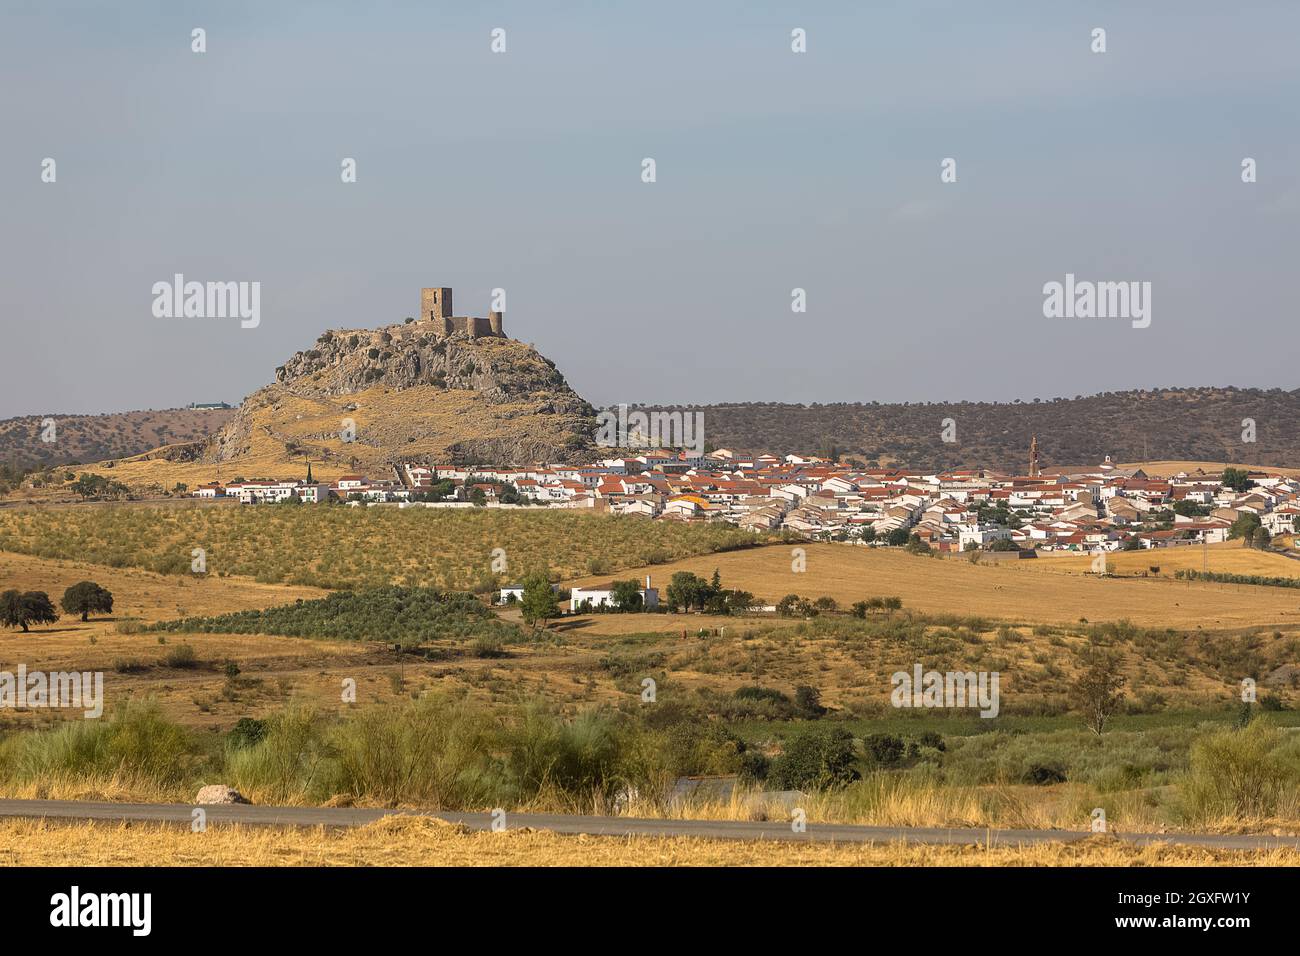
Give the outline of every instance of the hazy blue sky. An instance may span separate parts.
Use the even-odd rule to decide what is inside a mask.
[[[1300,4],[1252,2],[543,3],[5,2],[0,18],[0,266],[4,330],[0,415],[118,410],[240,397],[271,380],[273,368],[328,327],[380,326],[416,313],[421,285],[453,285],[458,313],[486,314],[491,288],[507,289],[506,331],[539,347],[592,402],[838,401],[1032,398],[1179,383],[1294,387],[1297,356],[1295,269],[1300,243]],[[1152,326],[1138,330],[1124,320],[1044,319],[1042,285],[1070,272],[1087,279],[1152,282]],[[236,319],[155,319],[150,286],[181,271],[188,279],[261,281],[261,327],[241,330]],[[790,313],[791,288],[807,289],[808,314]],[[340,183],[342,158],[358,159],[358,183]],[[191,28],[207,29],[208,53],[190,53]],[[958,183],[939,182],[942,158],[958,160]],[[492,28],[507,30],[507,54],[489,52]],[[1244,156],[1258,160],[1258,183],[1240,182]],[[792,28],[807,29],[808,53],[790,52]],[[1090,52],[1091,28],[1107,29],[1107,53]],[[40,182],[42,158],[57,159],[57,183]],[[641,182],[641,158],[656,158],[658,182]]]

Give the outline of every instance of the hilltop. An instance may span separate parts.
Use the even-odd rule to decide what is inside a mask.
[[[438,333],[426,323],[416,322],[380,328],[326,331],[309,350],[298,352],[275,372],[276,381],[249,396],[231,421],[200,450],[199,461],[227,463],[281,453],[287,461],[307,456],[327,464],[382,473],[399,461],[491,462],[500,460],[519,461],[580,456],[588,449],[594,429],[593,409],[570,388],[554,363],[526,344],[503,337],[480,337],[468,332]]]
[[[412,320],[375,329],[326,330],[310,348],[297,352],[275,371],[275,381],[250,395],[206,435],[184,436],[178,431],[160,433],[175,440],[86,468],[135,487],[170,488],[178,482],[193,486],[217,477],[298,475],[310,459],[315,475],[327,479],[352,471],[391,477],[394,465],[403,461],[468,463],[590,457],[595,410],[570,388],[555,364],[527,344],[498,335],[445,329],[441,322]]]

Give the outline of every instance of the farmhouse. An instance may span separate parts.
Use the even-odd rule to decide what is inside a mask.
[[[585,588],[572,588],[571,593],[570,610],[576,612],[585,605],[594,608],[603,606],[610,607],[614,606],[614,582],[608,584]],[[644,587],[638,589],[644,607],[648,609],[657,608],[659,603],[658,589],[651,586],[651,578],[647,575]]]

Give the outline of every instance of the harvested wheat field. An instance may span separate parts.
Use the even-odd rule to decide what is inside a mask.
[[[40,821],[0,821],[0,866],[61,866],[73,859],[86,866],[937,866],[1300,866],[1300,853],[1288,850],[1237,852],[1168,846],[1135,847],[1111,838],[1091,838],[1078,842],[1010,848],[886,845],[846,845],[727,841],[690,838],[636,838],[563,836],[543,831],[471,832],[461,827],[432,820],[394,817],[357,829],[341,830],[230,826],[210,828],[203,834],[159,824],[56,823]]]
[[[264,607],[323,596],[325,592],[313,587],[258,583],[248,578],[189,575],[166,575],[133,568],[115,568],[78,561],[51,559],[0,551],[0,589],[38,590],[47,592],[56,603],[68,586],[83,580],[93,580],[110,590],[114,597],[113,613],[108,618],[96,617],[87,623],[65,615],[54,627],[41,629],[45,634],[78,632],[82,637],[112,629],[113,623],[129,617],[152,621],[188,615],[211,614]]]
[[[1132,552],[1123,551],[1106,554],[1106,571],[1111,574],[1173,577],[1180,570],[1207,571],[1214,573],[1300,578],[1300,562],[1276,553],[1245,547],[1238,541],[1205,546],[1184,546]],[[1023,569],[1078,574],[1092,573],[1093,555],[1056,553],[1040,555],[1038,559],[1023,562]]]
[[[772,605],[791,592],[810,598],[828,595],[844,607],[871,596],[899,596],[906,607],[929,613],[949,613],[1053,624],[1127,619],[1144,626],[1226,628],[1300,621],[1300,590],[1154,578],[1125,579],[1078,575],[1049,575],[1029,568],[1037,559],[1001,565],[974,565],[964,560],[913,555],[897,550],[828,543],[800,545],[806,553],[806,572],[792,572],[792,546],[778,545],[696,557],[617,573],[616,577],[642,579],[650,573],[660,588],[666,588],[674,571],[691,571],[707,577],[717,568],[724,587],[746,589]],[[577,579],[575,585],[593,584],[609,580],[610,575]]]

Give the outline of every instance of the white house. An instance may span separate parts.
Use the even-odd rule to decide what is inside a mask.
[[[614,602],[613,594],[614,582],[608,584],[592,587],[571,589],[571,599],[570,610],[576,612],[586,602],[590,602],[590,607],[613,606]],[[658,607],[658,589],[651,587],[651,577],[647,575],[644,587],[637,589],[642,598],[643,606],[647,609],[652,609]]]

